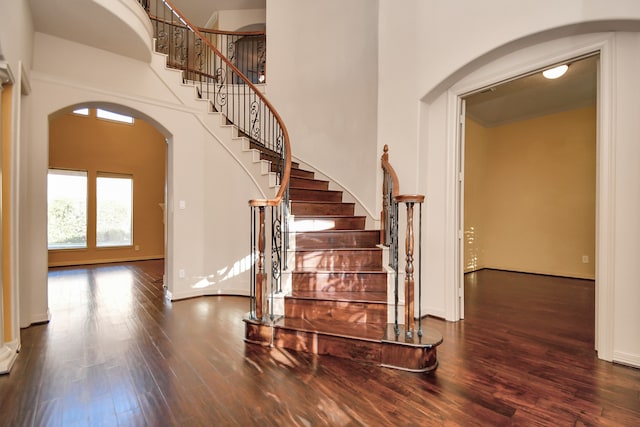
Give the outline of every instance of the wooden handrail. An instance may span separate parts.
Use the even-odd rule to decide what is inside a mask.
[[[291,154],[289,134],[281,117],[275,108],[252,82],[208,40],[198,28],[192,25],[182,13],[174,7],[170,0],[162,0],[173,12],[192,31],[235,73],[241,78],[244,82],[258,97],[271,112],[273,116],[282,130],[285,155],[284,171],[280,181],[280,187],[275,197],[270,199],[259,200],[250,200],[250,206],[277,206],[283,199],[290,180],[291,168]]]

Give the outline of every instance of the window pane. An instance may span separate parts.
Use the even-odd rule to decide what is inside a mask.
[[[99,247],[112,246],[127,246],[132,245],[132,191],[133,189],[132,178],[128,177],[110,177],[98,176],[97,181],[96,196],[97,200],[96,227],[96,244]]]
[[[115,121],[132,124],[134,121],[133,117],[116,113],[106,110],[101,109],[97,109],[96,112],[97,117],[100,118]]]
[[[87,116],[89,115],[89,109],[87,108],[83,108],[79,109],[73,110],[74,115],[75,114]]]
[[[87,173],[82,171],[67,171],[50,169],[48,175],[48,249],[87,248]]]

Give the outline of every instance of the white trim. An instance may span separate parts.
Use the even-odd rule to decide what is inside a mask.
[[[175,301],[197,297],[214,296],[249,296],[249,291],[246,287],[241,289],[239,288],[215,288],[191,289],[177,292],[165,291],[165,297],[171,301]]]
[[[597,173],[596,266],[596,342],[599,358],[610,361],[613,357],[613,315],[614,271],[613,267],[614,253],[615,185],[614,132],[612,121],[614,114],[613,91],[614,43],[615,35],[611,33],[584,35],[589,39],[551,47],[552,51],[548,53],[497,72],[488,71],[471,80],[464,80],[450,89],[447,95],[447,131],[446,136],[447,146],[446,213],[447,221],[445,231],[447,237],[445,247],[445,283],[450,284],[445,290],[445,318],[453,320],[460,320],[460,311],[457,306],[461,278],[457,273],[464,265],[455,265],[458,248],[453,243],[457,241],[457,225],[453,219],[457,218],[459,212],[461,195],[455,185],[458,178],[456,167],[456,154],[459,147],[456,130],[461,98],[465,95],[538,70],[550,64],[557,63],[580,56],[596,53],[600,54],[601,69],[599,74],[600,92],[598,98]],[[496,61],[503,61],[506,55]]]
[[[51,313],[48,307],[47,308],[46,312],[36,313],[31,315],[26,326],[29,326],[37,324],[48,323],[51,319]]]
[[[615,243],[615,220],[616,216],[615,207],[615,186],[615,127],[612,120],[615,116],[614,89],[614,47],[615,35],[611,35],[604,40],[600,47],[600,51],[597,110],[596,174],[596,306],[595,345],[599,358],[609,361],[613,360],[614,336]]]
[[[613,361],[621,364],[628,365],[635,367],[640,368],[640,356],[623,352],[617,351],[613,351]]]
[[[446,175],[445,204],[447,211],[445,223],[445,236],[453,237],[445,239],[444,257],[445,269],[445,283],[452,283],[454,287],[453,292],[445,290],[445,319],[456,321],[461,319],[460,295],[459,288],[464,285],[460,282],[462,276],[458,270],[463,264],[459,253],[458,232],[463,225],[458,223],[460,209],[461,197],[459,193],[457,155],[460,149],[459,142],[459,118],[461,110],[461,93],[452,89],[447,92],[447,124],[445,137],[448,142],[446,150]]]
[[[140,256],[130,257],[108,258],[100,258],[85,260],[79,260],[70,262],[68,261],[50,262],[47,267],[60,267],[81,265],[104,264],[113,263],[128,262],[139,261],[156,260],[163,259],[166,257],[162,254],[163,255],[156,255]],[[115,247],[116,250],[121,248]],[[123,248],[129,248],[128,246]]]
[[[9,373],[17,357],[20,347],[20,343],[16,340],[4,344],[0,349],[0,374],[5,374]]]

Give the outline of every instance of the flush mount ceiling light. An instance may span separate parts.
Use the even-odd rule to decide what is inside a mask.
[[[568,69],[568,65],[564,64],[550,69],[544,70],[542,73],[545,78],[550,79],[555,79],[560,77],[565,74]]]

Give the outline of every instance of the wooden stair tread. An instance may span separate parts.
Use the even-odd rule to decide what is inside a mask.
[[[364,229],[366,230],[322,230],[312,231],[302,232],[306,234],[308,233],[311,234],[338,234],[359,233],[371,233],[373,234],[378,233],[379,235],[379,230],[368,230]]]
[[[305,231],[297,232],[295,236],[296,242],[296,248],[305,249],[322,249],[345,248],[374,248],[379,247],[380,239],[380,235],[378,230],[352,230],[330,229],[332,230],[312,231]]]
[[[301,274],[307,274],[311,273],[324,274],[384,274],[388,274],[387,270],[381,269],[374,270],[358,269],[338,269],[340,270],[332,269],[309,267],[298,267],[291,273],[294,274],[298,273]]]
[[[321,189],[306,188],[290,186],[289,191],[290,199],[294,201],[308,201],[331,202],[342,203],[342,191]]]
[[[294,290],[291,296],[286,297],[289,298],[303,299],[346,302],[363,303],[382,303],[386,304],[387,298],[386,292],[368,291],[306,291]]]
[[[329,181],[325,180],[324,180],[303,176],[295,176],[296,180],[301,181],[309,181],[327,183],[328,185]],[[302,169],[297,168],[297,170],[299,170],[301,171]]]
[[[301,169],[296,169],[292,168],[291,171],[291,177],[302,178],[304,177],[313,179],[314,174],[313,172],[309,172]],[[276,165],[272,164],[272,170],[276,169]]]
[[[366,226],[366,217],[362,216],[340,215],[330,215],[316,214],[314,215],[305,214],[301,215],[295,215],[290,228],[291,231],[301,232],[317,230],[364,230]]]
[[[386,325],[359,323],[331,320],[332,321],[303,319],[295,318],[281,318],[274,326],[277,328],[291,329],[291,330],[314,333],[350,339],[369,341],[377,343],[381,343],[386,331]]]
[[[383,249],[379,247],[356,247],[350,248],[338,247],[336,248],[323,248],[319,249],[309,248],[296,248],[295,251],[296,253],[311,252],[335,252],[339,253],[350,252],[362,252],[369,251],[378,252],[382,252]]]
[[[299,214],[295,216],[294,221],[300,219],[324,219],[335,218],[339,219],[352,218],[366,218],[365,216],[355,215],[349,215],[329,214]]]

